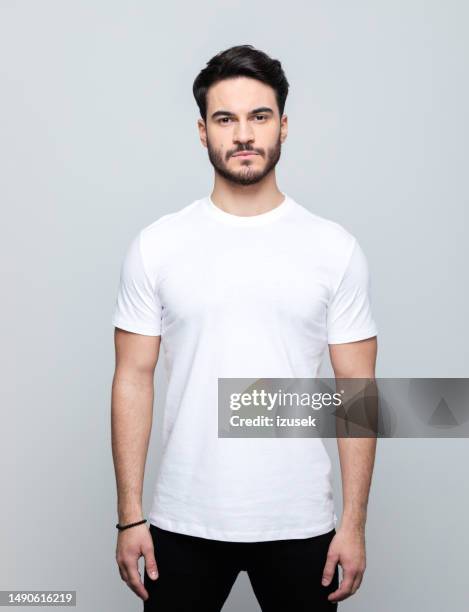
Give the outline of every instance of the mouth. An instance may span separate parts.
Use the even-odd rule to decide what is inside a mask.
[[[245,152],[241,152],[233,154],[233,157],[246,157],[255,155],[259,155],[256,152],[252,151],[243,151]]]

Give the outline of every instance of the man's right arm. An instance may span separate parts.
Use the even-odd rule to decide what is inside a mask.
[[[154,373],[158,358],[161,336],[149,336],[130,332],[115,327],[115,345],[116,363],[112,386],[111,413],[112,449],[117,489],[117,511],[119,524],[126,524],[136,522],[142,519],[142,496],[145,466],[152,425],[154,393]],[[145,566],[150,577],[152,568],[157,572],[152,539],[146,523],[119,532],[116,553],[116,558],[122,578],[134,592],[144,600],[149,596],[143,585],[138,569],[138,559],[143,554],[145,558]]]

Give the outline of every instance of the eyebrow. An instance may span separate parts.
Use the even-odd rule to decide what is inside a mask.
[[[234,115],[236,114],[226,110],[218,110],[211,115],[212,120],[213,119],[219,116],[236,116]],[[249,114],[257,114],[263,112],[273,114],[273,110],[269,107],[259,107],[252,110],[251,110]]]

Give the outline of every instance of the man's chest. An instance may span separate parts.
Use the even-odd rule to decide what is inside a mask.
[[[275,316],[280,320],[296,321],[300,324],[323,319],[329,298],[330,282],[328,267],[320,252],[312,248],[274,243],[247,243],[226,244],[223,248],[211,248],[207,245],[200,244],[200,248],[181,253],[165,262],[158,279],[157,288],[158,297],[163,307],[164,316],[173,323],[228,316],[240,324],[247,318],[258,319],[264,315]]]

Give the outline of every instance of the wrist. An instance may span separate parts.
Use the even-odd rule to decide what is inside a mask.
[[[120,531],[126,530],[130,528],[142,525],[146,523],[148,519],[144,519],[128,524],[123,524],[117,523],[116,526],[119,530]]]
[[[126,524],[135,522],[143,519],[144,518],[141,505],[131,505],[133,506],[119,507],[118,510],[118,520],[119,524]]]
[[[340,527],[345,529],[364,533],[365,530],[366,518],[365,516],[349,515],[345,513],[341,517]]]

